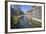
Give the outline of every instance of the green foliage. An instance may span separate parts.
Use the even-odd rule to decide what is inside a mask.
[[[20,15],[24,15],[24,12],[20,10],[18,11],[17,9],[15,12],[15,16]]]
[[[18,18],[18,16],[14,16],[12,17],[11,18],[12,24],[17,24],[19,16]]]

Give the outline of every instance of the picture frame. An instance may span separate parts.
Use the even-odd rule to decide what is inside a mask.
[[[30,32],[34,32],[45,31],[45,3],[41,2],[32,2],[20,1],[5,1],[5,33],[17,33]],[[41,22],[43,24],[39,24],[42,26],[39,28],[29,28],[17,29],[13,29],[9,28],[12,26],[10,26],[11,20],[10,21],[11,17],[11,14],[10,9],[11,11],[10,6],[11,4],[16,5],[31,5],[35,7],[36,6],[40,6],[38,7],[42,6],[41,10],[42,8],[41,12],[42,10],[42,14],[41,15],[43,16],[39,19],[42,19],[40,20],[42,21],[38,20],[39,18],[38,19],[34,19],[36,20]],[[32,12],[32,14],[33,14],[33,13]]]

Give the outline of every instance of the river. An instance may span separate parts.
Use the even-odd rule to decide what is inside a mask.
[[[21,16],[18,21],[17,25],[16,26],[17,30],[19,28],[31,28],[32,26],[33,25],[29,24],[28,17],[26,16]]]

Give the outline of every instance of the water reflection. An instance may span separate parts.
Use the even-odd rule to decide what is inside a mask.
[[[31,28],[32,27],[30,23],[29,25],[28,17],[26,16],[21,16],[18,21],[17,26],[16,24],[16,28]]]

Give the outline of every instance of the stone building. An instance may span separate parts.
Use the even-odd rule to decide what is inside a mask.
[[[42,18],[42,7],[40,6],[35,6],[37,7],[33,7],[32,10],[32,18],[36,18],[34,19],[40,22],[41,22]]]
[[[31,16],[38,19],[42,19],[41,16],[42,18],[42,13],[41,8],[42,10],[41,6],[37,7],[34,7],[32,10],[32,15],[34,16]]]

